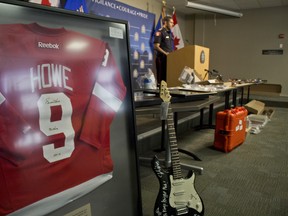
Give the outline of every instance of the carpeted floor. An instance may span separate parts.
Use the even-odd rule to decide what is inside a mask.
[[[202,167],[204,170],[202,175],[196,175],[195,186],[198,193],[203,200],[205,209],[205,216],[288,216],[288,134],[287,130],[288,114],[288,108],[274,108],[275,112],[272,118],[262,130],[259,134],[248,134],[244,143],[229,153],[225,153],[218,151],[213,148],[214,134],[214,130],[210,129],[206,129],[198,131],[189,131],[182,134],[178,135],[178,146],[183,149],[188,150],[196,154],[203,161],[196,161],[184,154],[180,153],[181,162]],[[141,166],[140,171],[142,195],[143,216],[152,216],[154,205],[159,188],[158,180],[149,166]],[[150,151],[145,156],[152,156],[156,153],[161,159],[165,153],[157,153]],[[183,170],[184,177],[187,170]]]

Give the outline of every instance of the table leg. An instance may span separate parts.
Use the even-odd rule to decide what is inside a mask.
[[[243,106],[243,102],[244,92],[244,87],[242,87],[241,90],[241,94],[240,105]]]
[[[201,109],[200,110],[200,127],[204,126],[203,125],[204,112],[204,108],[203,108]]]
[[[235,89],[233,89],[233,94],[232,103],[235,108],[237,105],[237,88]]]
[[[210,127],[212,127],[213,121],[213,114],[214,104],[212,104],[214,103],[210,104],[209,109],[209,119],[208,123]]]
[[[250,86],[248,86],[247,95],[247,104],[250,100]]]
[[[225,109],[229,109],[230,108],[229,101],[230,91],[226,91],[224,92],[225,96]]]

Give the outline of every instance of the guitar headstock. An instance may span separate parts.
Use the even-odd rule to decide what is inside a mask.
[[[160,92],[160,97],[163,101],[164,102],[170,102],[171,96],[169,92],[169,90],[167,86],[167,83],[163,80],[161,81]]]

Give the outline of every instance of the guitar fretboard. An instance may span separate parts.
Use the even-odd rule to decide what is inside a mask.
[[[168,108],[167,123],[168,135],[170,148],[171,154],[171,160],[173,177],[174,179],[178,179],[182,178],[182,176],[180,160],[179,154],[177,141],[175,129],[174,124],[174,119],[172,109],[171,107]]]

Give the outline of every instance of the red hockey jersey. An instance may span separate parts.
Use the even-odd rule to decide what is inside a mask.
[[[126,89],[109,47],[105,42],[64,28],[56,29],[46,28],[35,23],[31,24],[14,24],[0,25],[0,159],[0,216],[16,211],[21,213],[22,209],[40,208],[35,203],[42,203],[49,207],[49,200],[54,202],[51,208],[57,207],[57,202],[49,197],[64,193],[64,197],[68,200],[79,195],[79,187],[88,181],[92,189],[110,179],[113,166],[110,154],[110,125],[125,96]]]

